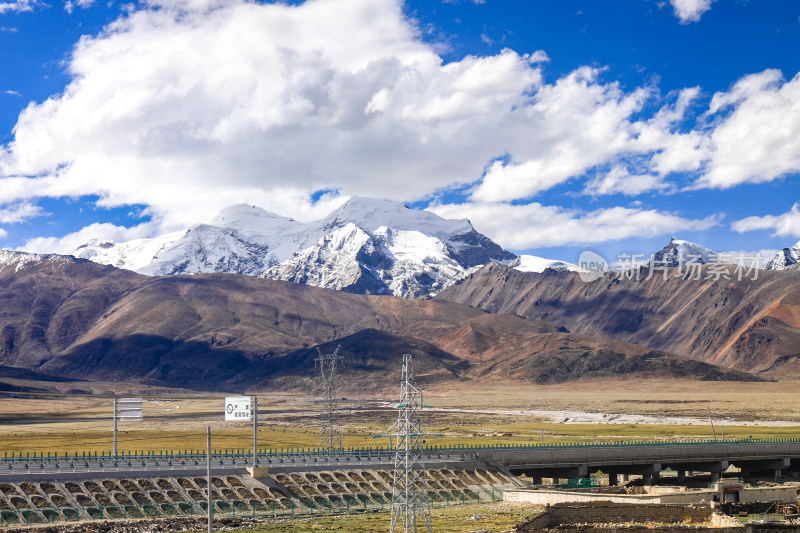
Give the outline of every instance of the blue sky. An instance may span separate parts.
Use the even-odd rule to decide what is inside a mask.
[[[648,253],[662,247],[674,235],[722,251],[772,251],[800,240],[800,3],[793,1],[702,0],[581,2],[434,0],[318,0],[280,4],[219,0],[154,0],[140,4],[0,0],[0,247],[67,253],[90,238],[122,240],[151,236],[208,220],[225,204],[245,202],[300,219],[316,220],[353,194],[395,199],[452,218],[469,217],[477,229],[514,251],[571,261],[589,247],[613,258],[619,251]]]

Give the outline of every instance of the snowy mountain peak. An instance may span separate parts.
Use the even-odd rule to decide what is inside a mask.
[[[167,275],[206,272],[229,272],[277,279],[361,293],[388,294],[410,298],[427,298],[462,277],[472,268],[493,261],[508,263],[517,258],[474,229],[468,220],[447,220],[427,211],[411,209],[401,203],[369,198],[353,197],[322,220],[310,223],[301,223],[248,204],[238,204],[226,207],[208,224],[197,224],[184,231],[122,243],[91,241],[79,248],[73,255],[150,275]]]
[[[253,205],[243,204],[235,204],[224,208],[217,214],[211,222],[212,226],[226,227],[249,228],[254,229],[262,227],[265,223],[269,224],[272,221],[279,224],[290,224],[295,223],[294,219],[275,214]]]
[[[510,266],[515,269],[522,272],[528,272],[541,273],[548,269],[559,271],[579,271],[579,265],[558,260],[548,259],[537,256],[529,255],[520,255]]]
[[[29,265],[39,263],[43,261],[49,261],[62,264],[69,261],[74,261],[73,257],[54,254],[38,254],[2,249],[0,249],[0,270],[13,267],[15,271],[19,271]]]
[[[689,263],[700,264],[706,264],[718,261],[719,254],[701,245],[672,237],[669,243],[663,248],[654,254],[654,262],[659,265],[675,267],[684,265]]]
[[[800,241],[798,243],[790,247],[784,248],[768,261],[764,267],[767,270],[787,270],[800,269]]]
[[[348,222],[352,222],[367,232],[372,233],[382,226],[402,230],[417,230],[441,238],[446,238],[457,234],[470,232],[474,229],[467,219],[450,220],[442,218],[431,212],[412,209],[402,203],[372,198],[360,197],[356,196],[351,198],[322,221],[325,226],[332,227],[340,227]]]

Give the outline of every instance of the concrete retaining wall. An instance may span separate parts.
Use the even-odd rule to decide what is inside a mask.
[[[605,502],[594,502],[581,504],[559,504],[551,506],[544,512],[517,526],[516,532],[528,532],[557,527],[559,532],[572,531],[606,533],[611,529],[616,530],[623,528],[627,531],[674,531],[684,528],[696,531],[700,528],[712,528],[717,533],[741,533],[744,527],[735,520],[715,511],[710,505],[685,505],[651,504],[630,505]]]
[[[743,488],[740,492],[739,496],[742,503],[749,503],[763,501],[770,501],[777,500],[786,503],[795,503],[797,500],[798,486],[778,486],[776,487],[765,487]]]
[[[650,504],[632,505],[598,502],[580,504],[562,504],[549,507],[551,523],[562,525],[605,523],[640,523],[652,522],[662,524],[709,524],[714,511],[709,505],[687,505]]]

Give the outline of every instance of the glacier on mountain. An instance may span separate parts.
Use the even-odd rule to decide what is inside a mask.
[[[304,223],[268,212],[258,207],[241,204],[226,207],[208,224],[197,224],[184,231],[171,233],[150,239],[141,239],[120,243],[93,240],[75,250],[74,256],[150,275],[167,275],[212,272],[230,272],[367,294],[390,294],[406,298],[424,298],[432,296],[479,266],[494,261],[509,264],[517,257],[476,231],[467,219],[447,220],[430,212],[411,209],[400,203],[354,196],[319,222]]]

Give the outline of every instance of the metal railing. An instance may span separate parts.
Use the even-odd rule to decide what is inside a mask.
[[[207,453],[203,450],[142,450],[121,452],[115,456],[112,452],[79,452],[69,453],[47,452],[5,453],[0,459],[0,472],[18,469],[28,470],[43,469],[47,467],[73,469],[81,467],[160,466],[188,466],[205,464]],[[770,438],[766,439],[692,439],[668,441],[625,441],[591,442],[479,444],[443,445],[425,446],[424,453],[429,457],[442,459],[472,456],[480,452],[573,449],[638,448],[692,446],[800,444],[800,438]],[[302,462],[347,462],[367,460],[393,460],[395,449],[387,447],[354,447],[331,451],[320,448],[300,448],[260,449],[257,455],[259,463],[265,465]],[[234,449],[216,449],[211,452],[212,463],[219,465],[251,465],[253,458],[251,449],[238,448]]]

